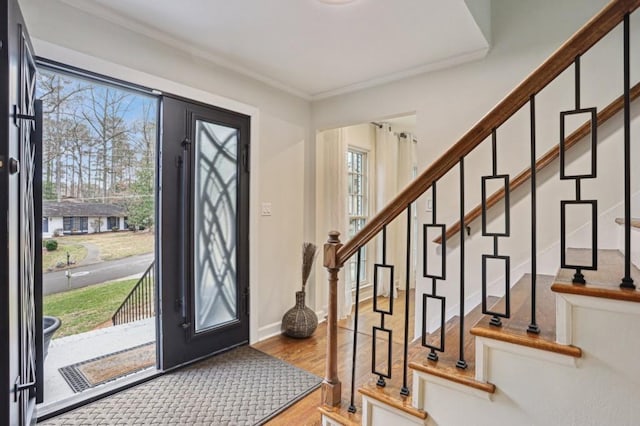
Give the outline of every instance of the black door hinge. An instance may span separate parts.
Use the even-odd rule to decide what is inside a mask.
[[[18,376],[15,381],[14,384],[14,402],[18,401],[19,394],[23,391],[28,390],[35,389],[36,385],[35,381],[22,384],[20,382],[22,377]]]
[[[36,116],[34,115],[21,114],[19,111],[19,107],[16,105],[13,106],[14,116],[14,124],[18,125],[18,120],[26,120],[34,122],[36,121]]]
[[[245,172],[249,173],[250,171],[250,147],[249,145],[245,145],[243,149],[242,156],[242,162]]]

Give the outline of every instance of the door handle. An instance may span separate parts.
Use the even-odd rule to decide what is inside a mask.
[[[12,157],[9,161],[9,170],[10,174],[15,174],[19,172],[20,170],[20,161]]]
[[[187,242],[187,206],[190,202],[189,195],[189,171],[190,155],[189,150],[191,142],[187,137],[181,142],[182,150],[182,156],[179,162],[180,168],[180,211],[179,215],[180,225],[180,265],[180,300],[178,301],[181,311],[181,323],[179,326],[186,330],[190,327],[187,316]]]

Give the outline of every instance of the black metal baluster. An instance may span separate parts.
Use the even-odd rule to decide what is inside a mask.
[[[510,237],[510,194],[509,181],[510,179],[508,174],[498,174],[497,157],[497,136],[495,127],[492,131],[492,174],[488,176],[482,176],[481,180],[482,214],[482,237],[492,237],[493,241],[493,254],[482,254],[482,313],[492,315],[490,325],[498,327],[502,326],[501,318],[510,318],[510,256],[499,255],[499,237]],[[487,305],[488,288],[488,264],[490,260],[494,260],[502,261],[505,266],[505,312],[501,313],[490,310]],[[487,201],[487,182],[493,180],[498,180],[502,181],[504,192],[504,228],[502,232],[498,231],[489,231],[487,224],[487,212],[488,208]]]
[[[152,272],[149,277],[149,311],[150,315],[153,315],[154,311],[153,307],[154,301],[154,279],[153,272]]]
[[[145,317],[150,314],[150,293],[151,295],[150,288],[150,277],[147,276],[145,280],[145,313],[144,311]]]
[[[631,148],[630,125],[631,121],[630,114],[630,30],[629,13],[624,16],[623,30],[624,46],[623,45],[624,55],[624,161],[625,183],[625,220],[624,224],[625,246],[625,275],[621,281],[620,288],[635,289],[636,287],[631,276]]]
[[[437,280],[446,280],[446,225],[442,224],[437,224],[437,186],[435,181],[431,184],[432,194],[432,223],[423,225],[423,276],[432,280],[431,294],[423,294],[422,333],[422,346],[429,348],[430,350],[427,358],[432,361],[438,361],[438,355],[435,351],[444,352],[445,348],[445,328],[446,306],[446,298],[437,295]],[[440,230],[441,257],[441,267],[440,274],[430,274],[428,271],[428,262],[427,258],[428,248],[428,227],[436,228]],[[427,317],[428,299],[434,299],[440,301],[440,345],[436,346],[427,343]]]
[[[528,327],[527,332],[538,334],[541,332],[536,320],[537,263],[537,200],[536,196],[537,192],[536,179],[537,174],[536,165],[537,160],[536,153],[536,124],[535,101],[535,95],[530,96],[530,128],[531,132],[530,141],[530,152],[531,167],[530,165],[531,175],[530,179],[531,187],[530,191],[531,203],[531,321]]]
[[[145,302],[144,313],[145,317],[150,314],[150,308],[149,310],[150,302],[150,278],[146,276],[145,281]]]
[[[358,330],[359,308],[360,282],[361,257],[362,247],[357,251],[356,262],[356,290],[355,307],[354,330],[352,356],[351,387],[350,404],[347,410],[351,413],[356,413],[356,408],[354,403],[355,387],[355,376],[356,364],[357,342]]]
[[[400,392],[401,396],[408,396],[410,393],[408,386],[408,352],[409,330],[409,310],[410,298],[409,300],[410,288],[411,260],[411,230],[412,226],[411,203],[407,207],[407,226],[406,249],[406,260],[405,283],[405,298],[404,333],[404,338],[403,381],[403,385]]]
[[[581,200],[581,179],[592,179],[597,177],[597,108],[581,108],[580,56],[576,56],[574,64],[575,78],[575,109],[571,111],[564,111],[560,113],[560,180],[575,180],[575,189],[576,195],[575,200],[561,200],[561,237],[560,241],[561,257],[561,268],[576,269],[572,281],[576,284],[586,284],[582,270],[597,270],[597,200]],[[589,173],[568,174],[566,170],[565,122],[565,117],[572,115],[589,113],[591,117],[591,169]],[[586,265],[580,264],[568,264],[566,257],[567,244],[566,229],[566,211],[568,205],[585,205],[590,207],[592,219],[592,255],[591,264]]]
[[[387,229],[386,224],[383,228],[382,260],[382,264],[386,265],[386,249],[387,233]],[[377,386],[382,387],[386,386],[385,378],[381,375],[378,375]],[[380,328],[384,330],[385,324],[385,314],[381,312],[380,324]],[[374,298],[377,298],[377,287],[374,291]],[[390,288],[390,295],[393,295],[393,288]],[[377,342],[373,341],[374,345]],[[377,278],[377,274],[374,278]],[[392,281],[392,287],[393,285],[393,279]]]
[[[460,174],[460,327],[459,350],[459,358],[456,363],[456,367],[462,369],[466,369],[468,365],[464,358],[464,323],[465,311],[464,307],[465,303],[465,285],[464,281],[465,275],[464,271],[465,261],[465,218],[464,195],[464,157],[461,157],[459,162]]]
[[[394,286],[394,265],[386,265],[386,233],[387,229],[384,225],[382,232],[382,263],[374,265],[373,311],[381,314],[380,327],[373,327],[372,350],[372,373],[378,375],[378,379],[376,385],[380,387],[385,387],[386,383],[385,378],[391,378],[392,352],[392,335],[393,331],[389,329],[385,329],[385,315],[393,315]],[[378,296],[378,269],[389,269],[389,310],[379,309],[377,304]],[[377,337],[378,333],[387,334],[388,341],[387,356],[387,372],[379,372],[376,367],[376,357]]]

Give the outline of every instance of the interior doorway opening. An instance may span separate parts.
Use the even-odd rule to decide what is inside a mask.
[[[328,229],[340,230],[342,241],[347,241],[352,237],[408,184],[416,177],[418,162],[417,157],[416,116],[412,114],[321,131],[317,136],[316,168],[317,196],[317,234],[321,235]],[[363,303],[370,299],[377,299],[386,306],[404,290],[408,281],[410,290],[415,288],[418,248],[418,229],[417,225],[418,203],[413,204],[410,213],[410,270],[406,273],[407,213],[402,214],[386,228],[384,239],[381,235],[369,242],[360,252],[360,268],[355,254],[345,266],[345,285],[338,300],[338,317],[347,317],[354,308],[356,287],[360,288],[359,301]],[[395,273],[389,274],[392,265]]]
[[[117,387],[142,375],[155,374],[158,363],[157,337],[156,210],[157,157],[160,99],[155,94],[42,61],[38,68],[37,93],[43,102],[42,227],[43,314],[45,331],[44,400],[38,410],[40,414],[74,404],[106,389]]]

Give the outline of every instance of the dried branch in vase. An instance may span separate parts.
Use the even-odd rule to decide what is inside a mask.
[[[302,247],[303,251],[302,262],[302,291],[305,292],[306,284],[310,275],[312,266],[316,255],[317,248],[315,244],[309,242],[305,242]]]

